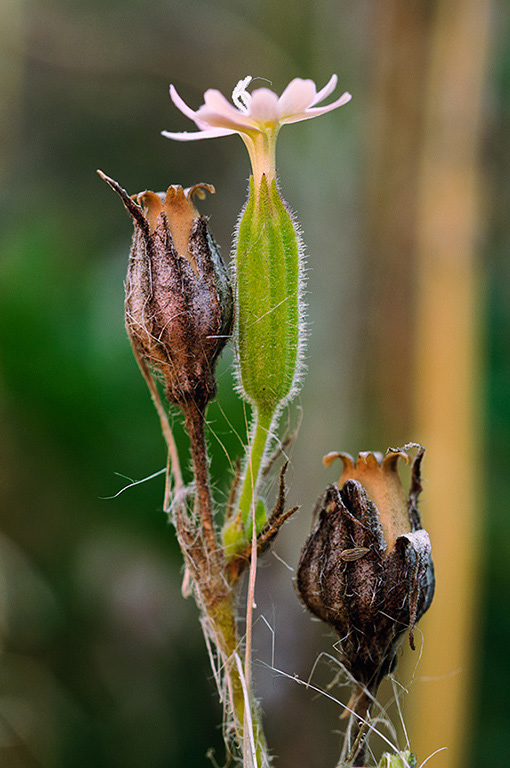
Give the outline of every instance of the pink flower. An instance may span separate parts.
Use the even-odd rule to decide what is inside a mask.
[[[337,76],[333,75],[325,87],[318,92],[314,81],[296,78],[291,81],[280,97],[268,88],[259,88],[250,93],[246,89],[252,79],[250,75],[239,82],[232,93],[233,106],[218,90],[210,89],[205,92],[203,105],[195,112],[180,97],[173,85],[169,86],[171,99],[181,112],[194,121],[200,131],[194,132],[161,132],[168,138],[184,141],[212,138],[238,133],[248,147],[256,183],[265,174],[269,180],[275,177],[275,143],[280,127],[285,124],[309,119],[326,113],[343,105],[351,99],[351,95],[345,91],[336,101],[324,106],[316,106],[334,91],[337,83]]]

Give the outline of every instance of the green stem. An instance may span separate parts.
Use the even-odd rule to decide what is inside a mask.
[[[269,438],[269,433],[274,414],[274,412],[267,412],[257,411],[255,430],[248,459],[246,466],[245,475],[239,499],[238,512],[241,518],[245,531],[249,530],[256,488],[262,460],[264,455]]]
[[[223,668],[228,679],[228,688],[233,714],[235,729],[235,736],[240,752],[245,753],[245,739],[248,735],[245,731],[245,716],[246,698],[239,669],[236,660],[236,654],[241,660],[241,644],[238,634],[235,616],[236,612],[234,603],[231,594],[219,603],[215,607],[208,615],[213,627],[214,640],[224,660]],[[264,768],[269,765],[269,758],[259,710],[249,688],[247,692],[250,703],[250,711],[256,760],[255,765],[250,762],[245,762],[246,766],[253,766],[253,768]]]

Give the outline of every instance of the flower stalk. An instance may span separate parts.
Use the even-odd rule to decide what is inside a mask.
[[[255,508],[256,490],[262,463],[270,437],[270,429],[274,414],[258,411],[256,416],[254,434],[249,446],[249,452],[239,498],[237,516],[234,522],[234,527],[249,535],[252,523],[252,519],[255,515]],[[242,536],[243,540],[248,536]]]

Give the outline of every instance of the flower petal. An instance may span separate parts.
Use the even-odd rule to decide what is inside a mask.
[[[164,137],[181,141],[191,141],[219,137],[233,134],[237,132],[234,130],[223,128],[208,128],[203,130],[194,132],[176,132],[162,131],[161,133]]]
[[[206,107],[200,108],[200,118],[195,121],[199,127],[207,127],[222,128],[241,133],[250,133],[261,130],[253,121],[239,113],[239,119],[234,119],[226,116],[221,113],[213,112]]]
[[[335,90],[337,84],[338,78],[334,73],[328,82],[316,95],[313,101],[309,106],[313,106],[316,104],[321,102]]]
[[[196,118],[196,112],[189,107],[179,95],[174,86],[171,83],[170,88],[170,96],[173,102],[178,109],[185,115],[194,121]]]
[[[273,123],[278,124],[279,120],[278,109],[278,98],[274,92],[267,88],[260,88],[252,92],[250,106],[248,115],[254,123]]]
[[[278,101],[279,116],[284,118],[305,112],[305,110],[315,103],[316,93],[316,87],[314,82],[310,79],[304,80],[300,78],[294,78],[285,89]]]
[[[215,89],[208,89],[204,95],[204,107],[209,111],[237,121],[244,116],[242,112],[233,106],[221,92]],[[200,111],[204,108],[202,107]]]
[[[232,107],[223,95],[218,90],[210,89],[204,94],[205,104],[195,111],[190,108],[179,95],[172,84],[170,87],[170,95],[173,102],[181,112],[195,122],[200,129],[206,131],[211,127],[233,130],[237,127],[237,116],[242,114]],[[215,121],[209,123],[209,118],[213,113],[216,118],[216,112],[230,114],[234,119],[235,128],[230,129],[230,123]],[[180,132],[174,135],[181,137],[181,140],[192,140],[189,136],[188,132]],[[196,138],[211,138],[215,135],[227,135],[220,132],[220,134],[209,134],[206,136],[197,135]],[[174,133],[171,137],[168,132],[163,132],[168,137],[173,139]],[[186,139],[182,138],[183,133],[186,133]]]
[[[310,119],[331,111],[349,102],[352,97],[350,93],[345,92],[340,98],[331,104],[323,107],[310,108],[305,111],[307,112],[281,119],[282,124],[290,123]]]
[[[224,96],[218,91],[210,88],[204,95],[205,104],[196,111],[194,119],[198,124],[216,127],[220,127],[242,132],[256,128],[248,115],[232,106]]]

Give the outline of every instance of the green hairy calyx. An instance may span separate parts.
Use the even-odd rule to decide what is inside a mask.
[[[291,216],[279,193],[275,178],[269,181],[264,174],[257,189],[252,176],[250,183],[249,197],[239,223],[236,251],[236,338],[238,362],[237,375],[241,394],[254,406],[255,420],[235,517],[227,523],[224,533],[224,542],[234,553],[238,546],[243,546],[253,530],[253,518],[256,517],[255,527],[259,529],[265,521],[261,519],[256,492],[261,465],[280,409],[296,392],[299,379],[303,342],[302,302],[300,294],[301,282],[301,249],[299,237]]]
[[[275,179],[268,183],[264,175],[259,190],[255,190],[253,177],[250,181],[250,194],[239,225],[236,253],[238,376],[241,389],[246,398],[255,405],[259,413],[272,417],[278,407],[292,395],[298,369],[300,344],[300,329],[299,286],[300,278],[298,237],[291,216],[280,197]]]

